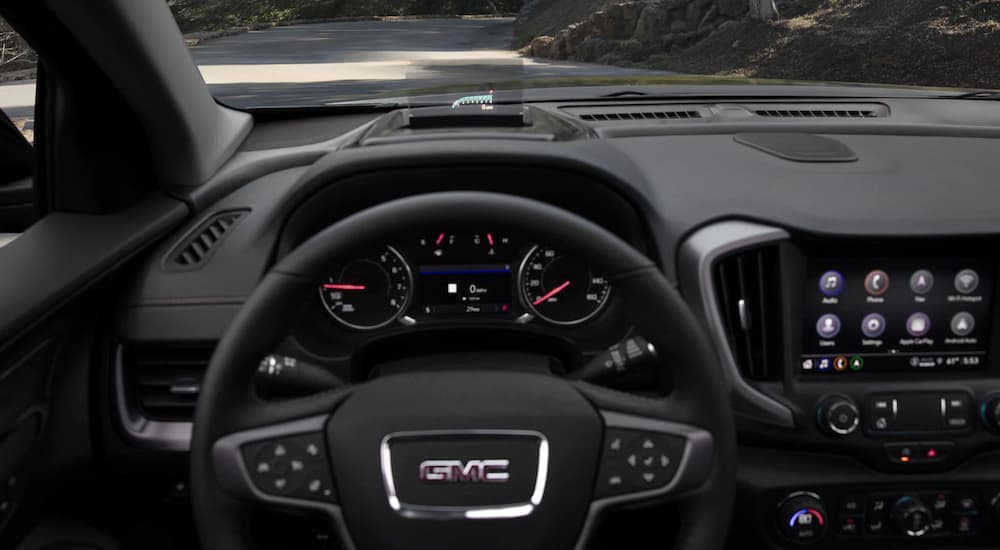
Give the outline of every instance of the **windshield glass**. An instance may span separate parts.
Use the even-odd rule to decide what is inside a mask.
[[[604,0],[168,0],[170,6],[206,82],[220,101],[238,107],[315,106],[347,101],[396,99],[435,93],[486,93],[491,89],[691,83],[705,84],[807,81],[957,88],[1000,88],[1000,1],[984,0]]]

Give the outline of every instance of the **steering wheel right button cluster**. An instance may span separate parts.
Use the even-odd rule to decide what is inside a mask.
[[[652,490],[664,487],[673,479],[684,449],[685,439],[660,433],[636,430],[616,429],[607,429],[605,433],[605,443],[595,495],[599,498]]]

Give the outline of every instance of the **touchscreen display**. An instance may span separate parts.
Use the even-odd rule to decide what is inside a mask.
[[[831,258],[810,259],[804,288],[804,311],[802,349],[799,367],[802,374],[839,374],[845,376],[860,372],[939,371],[983,368],[986,364],[992,307],[993,265],[988,258],[890,259]]]

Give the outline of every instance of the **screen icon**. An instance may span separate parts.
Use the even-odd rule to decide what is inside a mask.
[[[852,356],[849,363],[849,366],[851,370],[856,372],[862,370],[864,366],[864,359],[860,356]]]
[[[910,287],[913,292],[919,295],[927,294],[933,288],[934,282],[934,278],[931,272],[925,269],[916,270],[911,276],[910,281]]]
[[[886,324],[885,318],[881,314],[875,313],[871,313],[864,317],[861,327],[863,334],[869,338],[876,338],[880,336],[884,333]]]
[[[835,371],[840,372],[846,371],[848,367],[848,360],[846,356],[836,356],[833,361],[833,367]]]
[[[810,371],[814,369],[814,360],[812,359],[804,359],[802,362],[802,367],[801,367],[803,371]]]
[[[840,295],[844,287],[844,282],[843,275],[837,271],[831,270],[821,274],[819,281],[819,288],[822,294],[828,297],[834,297]]]
[[[841,326],[840,318],[833,314],[825,314],[819,318],[816,325],[816,329],[819,336],[825,339],[830,339],[835,337],[839,333]]]
[[[970,294],[977,289],[980,281],[978,273],[972,269],[964,269],[956,275],[954,282],[956,290],[962,294]]]
[[[889,277],[887,273],[881,270],[874,270],[869,272],[864,281],[864,285],[867,292],[873,296],[880,296],[886,292],[889,286]]]
[[[820,371],[828,371],[831,365],[830,360],[831,359],[827,357],[823,357],[818,360],[817,365],[817,369]]]
[[[906,323],[907,332],[912,336],[919,337],[926,335],[930,329],[930,319],[926,314],[918,312],[909,316]]]
[[[967,336],[972,332],[975,326],[975,319],[969,312],[959,312],[952,317],[950,327],[953,333],[958,336]]]

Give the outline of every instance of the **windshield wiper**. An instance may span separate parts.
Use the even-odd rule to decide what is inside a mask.
[[[635,90],[623,90],[598,96],[602,98],[613,98],[631,96],[646,96],[650,94],[643,92]]]

